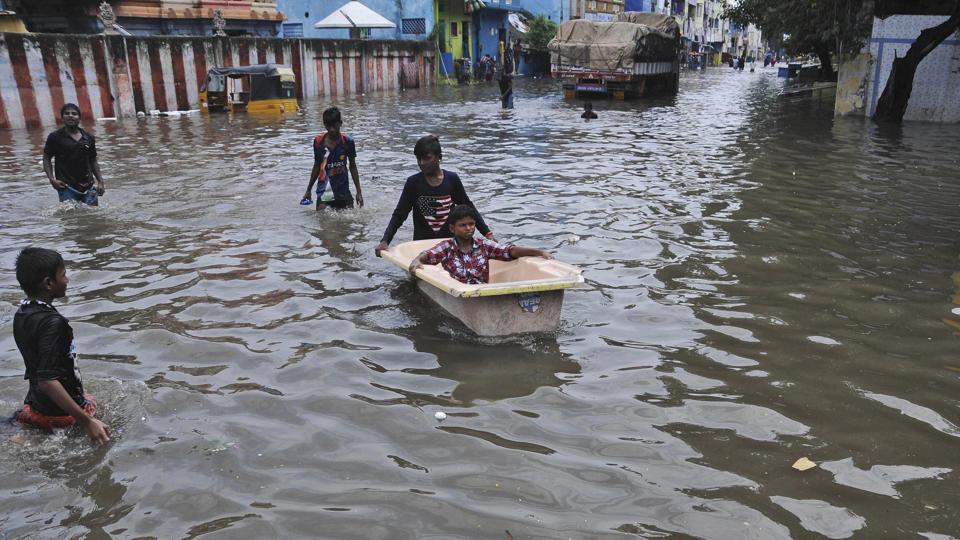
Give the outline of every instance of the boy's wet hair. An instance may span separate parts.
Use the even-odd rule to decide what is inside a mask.
[[[56,275],[59,269],[64,267],[64,260],[58,252],[49,249],[36,247],[26,247],[18,254],[15,265],[17,279],[23,291],[29,296],[35,296],[43,293],[43,282],[45,278],[56,279]]]
[[[593,106],[592,102],[588,101],[584,102],[584,109],[592,109],[593,107]]]
[[[452,207],[446,223],[447,227],[453,226],[454,225],[461,220],[467,217],[471,217],[475,221],[479,221],[479,217],[478,213],[474,207],[469,205],[464,204],[462,205],[457,205]]]
[[[341,113],[338,107],[332,106],[324,110],[322,117],[324,127],[330,127],[336,124],[342,124],[342,120]]]
[[[442,157],[442,149],[438,136],[430,134],[420,138],[416,143],[414,149],[414,153],[417,159],[423,158],[426,154],[431,153],[438,157]]]
[[[71,103],[66,103],[61,107],[60,112],[60,116],[62,117],[66,111],[71,109],[76,110],[78,116],[82,116],[82,113],[78,105]]]

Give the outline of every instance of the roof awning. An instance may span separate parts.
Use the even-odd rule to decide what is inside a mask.
[[[396,25],[357,0],[351,0],[336,10],[328,16],[314,24],[314,28],[395,28]]]

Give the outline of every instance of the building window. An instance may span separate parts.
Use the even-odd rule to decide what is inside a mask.
[[[406,18],[401,20],[401,33],[406,34],[414,34],[418,35],[422,34],[426,34],[425,18]]]
[[[589,5],[589,10],[593,12],[596,12],[597,8],[597,4],[596,0],[590,0]]]
[[[303,23],[282,23],[282,35],[285,37],[303,37]]]
[[[458,35],[458,23],[456,22],[451,22],[450,25],[450,33],[451,37],[457,37]]]

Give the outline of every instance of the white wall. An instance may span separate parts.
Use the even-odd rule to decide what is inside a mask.
[[[917,70],[912,93],[904,120],[960,123],[960,37],[955,33],[928,55],[920,64]],[[866,94],[864,114],[871,117],[889,75],[895,56],[903,57],[910,46],[923,29],[934,26],[946,20],[946,16],[922,16],[897,15],[882,19],[875,19],[871,38],[866,46],[873,60],[873,65],[868,70],[865,88]]]

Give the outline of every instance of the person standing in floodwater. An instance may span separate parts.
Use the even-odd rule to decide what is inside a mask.
[[[501,104],[503,109],[513,109],[513,79],[511,74],[504,70],[501,75],[499,82]]]
[[[110,429],[95,417],[97,408],[95,399],[84,391],[76,361],[76,350],[73,331],[68,322],[51,304],[54,300],[65,296],[69,281],[62,256],[54,250],[27,246],[16,258],[16,277],[27,298],[23,300],[13,319],[13,332],[16,344],[23,358],[25,366],[25,378],[30,382],[23,409],[15,414],[16,421],[44,429],[63,428],[80,425],[94,443],[104,443],[110,440]]]
[[[593,111],[593,107],[592,102],[588,101],[584,103],[584,111],[581,115],[581,119],[594,119],[598,118],[597,114]]]
[[[342,118],[339,108],[333,106],[324,110],[322,117],[326,133],[315,137],[313,143],[314,163],[308,185],[300,204],[309,204],[311,191],[318,178],[324,178],[317,187],[316,210],[322,210],[329,206],[338,210],[354,207],[354,198],[350,191],[347,169],[352,177],[356,190],[356,203],[361,209],[364,204],[356,158],[356,148],[354,140],[341,132]],[[328,200],[323,197],[328,188],[333,197]]]
[[[493,77],[495,62],[490,54],[486,54],[481,61],[483,77],[483,79],[487,81],[491,81]]]
[[[43,169],[51,185],[58,193],[60,202],[73,201],[94,206],[98,205],[98,196],[105,194],[105,188],[97,158],[97,151],[94,137],[79,127],[81,116],[80,108],[76,104],[68,103],[61,108],[60,115],[64,126],[48,135],[43,152]]]
[[[381,240],[375,250],[376,255],[380,257],[380,252],[387,249],[397,231],[412,211],[414,215],[414,240],[449,238],[453,234],[445,224],[453,206],[462,204],[475,208],[468,196],[457,173],[440,168],[442,157],[442,149],[438,136],[428,135],[419,139],[415,145],[414,152],[421,172],[409,177],[406,182],[398,202]],[[493,234],[478,212],[476,219],[476,229],[488,239],[495,240]]]

